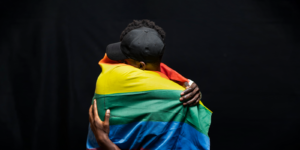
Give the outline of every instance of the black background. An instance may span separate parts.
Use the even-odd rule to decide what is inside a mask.
[[[123,29],[134,19],[149,19],[154,21],[167,32],[166,43],[167,47],[163,60],[168,65],[186,77],[195,81],[199,86],[203,94],[203,102],[213,111],[212,124],[210,129],[211,149],[216,150],[226,149],[235,150],[261,150],[265,149],[280,150],[300,150],[299,137],[300,64],[299,19],[299,2],[290,0],[184,0],[148,0],[144,1],[132,0],[111,0],[107,1],[95,0],[21,0],[17,1],[0,1],[1,17],[0,38],[1,36],[0,75],[0,137],[1,144],[0,149],[22,149],[26,150],[49,149],[85,149],[88,125],[88,110],[94,91],[96,79],[101,70],[97,63],[103,57],[106,45],[119,40],[119,36]]]

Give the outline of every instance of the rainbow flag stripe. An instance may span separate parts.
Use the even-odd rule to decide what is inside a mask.
[[[208,136],[208,132],[211,121],[211,111],[201,103],[197,106],[191,107],[184,107],[179,100],[180,94],[185,88],[172,81],[162,77],[159,73],[151,71],[144,71],[125,64],[113,64],[99,63],[102,68],[102,72],[98,78],[94,97],[97,101],[99,116],[103,121],[106,109],[111,109],[110,128],[110,132],[109,137],[120,149],[141,150],[168,149],[176,150],[183,149],[208,150],[210,147],[210,141]],[[87,149],[100,149],[90,128],[87,140]]]

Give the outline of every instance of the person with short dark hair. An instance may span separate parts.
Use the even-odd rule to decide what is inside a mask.
[[[135,20],[125,28],[120,37],[121,42],[114,43],[107,46],[106,54],[99,64],[102,68],[102,72],[97,81],[95,93],[94,108],[91,106],[89,111],[90,127],[87,143],[87,149],[92,149],[100,147],[103,149],[173,149],[180,149],[184,148],[193,149],[209,149],[209,139],[207,135],[210,124],[210,118],[211,114],[210,110],[205,107],[200,100],[202,96],[198,86],[161,62],[165,47],[164,41],[165,33],[161,27],[157,26],[154,22],[147,20]],[[184,106],[198,106],[196,107],[186,107],[180,106],[182,101]],[[183,92],[179,92],[184,87],[188,88]],[[103,123],[100,118],[105,116],[105,119]],[[110,115],[114,117],[109,122]],[[186,140],[193,141],[188,144]],[[99,104],[100,108],[95,105]],[[176,100],[177,98],[181,101]]]

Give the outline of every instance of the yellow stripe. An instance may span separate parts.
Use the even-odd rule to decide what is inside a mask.
[[[176,83],[170,80],[163,78],[157,73],[152,71],[148,71],[135,68],[131,66],[122,64],[111,64],[99,63],[102,68],[102,72],[99,76],[97,80],[95,94],[110,94],[119,93],[136,92],[152,90],[184,90],[184,88]]]
[[[203,101],[199,101],[199,104],[203,106],[212,113],[214,113],[201,102]]]

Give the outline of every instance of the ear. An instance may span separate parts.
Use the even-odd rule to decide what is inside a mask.
[[[144,70],[146,69],[146,66],[145,62],[141,61],[140,60],[140,64],[139,69]]]

